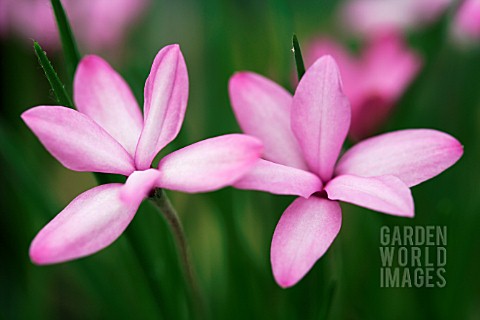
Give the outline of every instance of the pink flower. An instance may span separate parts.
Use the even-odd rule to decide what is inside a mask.
[[[454,34],[459,40],[468,41],[474,41],[480,39],[480,0],[465,0],[460,7],[454,19],[453,26],[453,30]]]
[[[350,0],[344,7],[342,13],[342,20],[344,20],[352,31],[367,36],[374,36],[384,32],[401,32],[410,29],[415,29],[433,22],[445,11],[447,7],[451,4],[452,0]]]
[[[420,69],[421,65],[421,60],[419,56],[408,48],[400,35],[395,33],[388,35],[377,36],[369,42],[359,57],[352,56],[348,51],[329,39],[321,39],[314,42],[307,48],[305,56],[306,64],[310,65],[320,57],[327,54],[332,55],[338,63],[343,81],[344,92],[351,102],[352,116],[350,128],[350,136],[355,140],[360,140],[375,133],[386,120],[390,114],[397,101],[401,97]]]
[[[289,287],[297,283],[327,250],[340,230],[342,217],[339,201],[344,201],[392,215],[407,217],[414,217],[413,199],[409,188],[437,175],[455,163],[463,153],[463,148],[459,142],[449,135],[435,130],[423,129],[402,130],[381,135],[362,141],[343,154],[338,160],[344,140],[349,130],[351,115],[349,102],[342,91],[339,71],[335,62],[329,55],[316,61],[306,72],[299,84],[293,97],[285,90],[273,82],[257,74],[244,72],[234,75],[230,82],[230,97],[236,117],[243,131],[262,140],[265,148],[263,159],[248,173],[233,185],[238,188],[260,190],[278,194],[300,195],[284,212],[274,232],[271,248],[271,260],[274,277],[280,286]]]
[[[118,46],[131,26],[146,7],[150,0],[63,0],[62,3],[71,21],[74,32],[80,43],[86,46],[90,50],[99,50]],[[5,34],[8,30],[19,34],[28,40],[32,39],[36,40],[43,46],[51,48],[59,47],[59,38],[53,11],[50,4],[50,0],[0,0],[2,11],[0,18],[0,31]]]
[[[177,136],[184,118],[188,95],[188,77],[185,62],[178,45],[164,47],[157,55],[145,85],[144,117],[127,83],[103,60],[96,56],[87,56],[80,63],[74,81],[74,98],[78,111],[60,106],[38,106],[23,112],[22,118],[51,154],[66,167],[72,170],[118,174],[129,176],[125,185],[113,183],[99,186],[85,192],[75,199],[45,227],[36,236],[30,247],[30,257],[35,264],[49,264],[67,261],[92,254],[106,247],[119,237],[133,218],[141,202],[155,187],[188,192],[206,192],[232,184],[251,168],[258,160],[262,151],[262,144],[255,138],[240,134],[226,135],[205,140],[176,151],[162,158],[157,169],[149,168],[156,154]]]

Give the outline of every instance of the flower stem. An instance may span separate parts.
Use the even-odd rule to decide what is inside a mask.
[[[189,249],[183,227],[177,213],[163,189],[156,188],[154,192],[153,196],[150,198],[161,212],[168,223],[172,231],[177,248],[179,251],[179,258],[182,265],[187,285],[188,285],[191,299],[192,308],[197,319],[204,319],[204,308],[203,299],[198,282],[195,271],[191,262]]]

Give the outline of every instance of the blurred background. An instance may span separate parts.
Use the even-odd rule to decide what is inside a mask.
[[[441,319],[480,319],[480,255],[480,199],[479,195],[480,131],[480,44],[478,26],[460,17],[462,2],[425,0],[425,6],[414,6],[423,1],[391,0],[381,8],[370,1],[360,1],[276,0],[81,1],[64,0],[82,54],[95,53],[107,59],[127,80],[139,101],[143,103],[143,87],[155,54],[166,44],[179,43],[187,63],[190,81],[189,105],[180,135],[162,154],[209,137],[239,131],[228,97],[228,79],[235,71],[248,70],[267,76],[293,92],[295,73],[291,42],[292,34],[297,34],[305,56],[309,55],[309,45],[318,39],[329,38],[358,60],[381,31],[401,38],[404,48],[418,57],[418,64],[399,92],[385,99],[390,112],[370,134],[408,128],[434,128],[451,134],[464,144],[465,154],[457,164],[439,176],[412,189],[417,215],[412,219],[393,217],[343,203],[343,227],[332,246],[300,283],[289,289],[282,289],[274,282],[269,261],[270,243],[277,220],[294,198],[228,188],[214,193],[190,195],[168,192],[183,221],[203,293],[208,317],[216,319]],[[55,105],[55,99],[34,53],[32,39],[39,41],[69,89],[69,82],[48,1],[41,0],[1,1],[1,74],[2,88],[0,114],[0,319],[88,319],[92,318],[189,319],[188,297],[170,230],[151,204],[145,201],[127,231],[112,245],[95,255],[71,262],[43,267],[33,266],[28,257],[29,244],[38,231],[80,193],[98,184],[92,174],[67,170],[48,153],[20,119],[21,112],[35,105]],[[446,288],[380,288],[380,227],[397,225],[439,225],[448,227]],[[380,84],[392,77],[388,72],[402,60],[394,58],[381,70]],[[370,77],[366,67],[352,83],[360,85]],[[376,99],[382,93],[374,90],[370,93]]]

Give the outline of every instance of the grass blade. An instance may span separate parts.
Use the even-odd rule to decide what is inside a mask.
[[[34,49],[39,61],[39,63],[44,71],[46,77],[49,82],[55,96],[59,104],[65,106],[69,107],[73,107],[73,103],[65,88],[64,84],[62,83],[48,58],[38,42],[34,42]]]

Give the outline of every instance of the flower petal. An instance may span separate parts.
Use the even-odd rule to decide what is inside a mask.
[[[63,262],[86,256],[95,253],[111,244],[120,236],[133,218],[138,208],[139,203],[126,204],[120,201],[119,192],[122,184],[106,184],[91,189],[83,193],[76,198],[46,226],[37,234],[30,247],[30,258],[36,264],[43,265]]]
[[[145,120],[144,127],[139,140],[136,152],[135,159],[137,169],[142,170],[150,168],[151,163],[158,152],[175,138],[180,130],[184,117],[186,109],[188,96],[188,77],[186,65],[182,54],[178,45],[171,45],[163,48],[157,55],[154,60],[150,74],[145,85],[145,105],[144,103]]]
[[[407,186],[412,187],[439,174],[457,162],[463,153],[463,147],[456,139],[446,133],[429,129],[412,129],[392,132],[376,136],[359,143],[346,152],[341,158],[336,169],[337,175],[350,174],[366,177],[386,175],[393,175],[401,179]]]
[[[88,116],[96,122],[121,144],[130,154],[133,158],[136,147],[143,125],[143,120],[142,115],[136,100],[127,84],[119,74],[105,61],[97,56],[90,55],[82,59],[75,74],[74,85],[74,98],[77,109]]]
[[[453,0],[391,0],[387,1],[367,0],[353,0],[346,2],[341,19],[346,22],[347,26],[353,31],[362,35],[371,37],[383,33],[394,31],[399,31],[403,32],[407,29],[411,29],[420,27],[432,22],[441,15]]]
[[[261,142],[255,138],[246,135],[238,134],[229,134],[201,141],[169,154],[160,161],[159,168],[161,174],[160,178],[159,187],[192,193],[212,191],[232,184],[252,168],[254,164],[258,161],[263,148]]]
[[[272,162],[260,159],[250,171],[234,184],[234,187],[240,189],[265,191],[276,194],[289,195],[298,195],[306,198],[315,192],[320,191],[322,187],[322,182],[318,177],[310,172],[286,166]]]
[[[346,92],[352,104],[352,117],[350,133],[356,140],[360,140],[371,135],[386,121],[397,101],[401,97],[420,69],[422,63],[420,58],[414,51],[410,50],[401,35],[396,33],[392,33],[375,37],[370,42],[359,62],[360,71],[355,83],[351,83],[350,94],[346,88]]]
[[[292,97],[290,93],[283,88],[272,81],[255,73],[245,72],[241,72],[236,74],[230,79],[229,86],[229,92],[232,106],[238,122],[243,132],[258,138],[263,142],[265,148],[263,158],[284,165],[301,169],[307,168],[300,149],[291,129],[290,120]]]
[[[420,56],[414,51],[409,48],[401,33],[390,33],[376,37],[371,40],[362,57],[362,65],[364,77],[364,81],[358,81],[362,91],[370,91],[371,95],[375,90],[379,96],[383,96],[387,101],[392,102],[396,101],[403,93],[414,77],[418,72],[422,63]],[[388,77],[384,76],[388,73]]]
[[[341,213],[341,209],[338,202],[313,196],[308,199],[298,198],[286,209],[277,225],[273,236],[271,248],[271,260],[274,277],[279,285],[284,288],[295,285],[312,267],[315,263],[328,249],[340,230],[342,217]]]
[[[299,84],[293,98],[292,113],[292,128],[298,140],[310,170],[318,175],[324,181],[329,181],[333,173],[335,163],[349,129],[351,112],[349,103],[341,88],[341,81],[338,68],[334,60],[329,56],[324,56],[316,61],[306,72]]]
[[[454,37],[455,35],[459,41],[472,42],[480,40],[480,1],[476,0],[464,0],[458,10],[453,21],[453,27],[452,29]]]
[[[25,111],[21,116],[27,125],[35,134],[50,153],[66,167],[72,170],[110,173],[128,175],[134,171],[133,160],[125,149],[103,129],[96,123],[84,114],[69,108],[58,106],[38,106]]]
[[[413,198],[410,190],[407,185],[398,178],[394,176],[381,176],[368,178],[349,175],[341,175],[331,180],[325,187],[329,199],[334,200],[339,200],[389,214],[406,217],[414,217],[414,207]]]
[[[357,57],[351,55],[347,50],[334,40],[324,37],[322,38],[316,39],[309,44],[305,51],[305,58],[306,66],[310,66],[319,58],[325,55],[331,55],[336,62],[340,71],[343,86],[342,87],[343,91],[353,105],[352,98],[355,94],[356,89],[359,84],[359,79],[365,76],[360,68],[360,64]]]
[[[121,189],[120,194],[122,201],[129,203],[141,203],[150,193],[158,184],[160,176],[160,172],[155,169],[149,169],[144,171],[136,171],[131,174],[128,178],[125,184]]]

